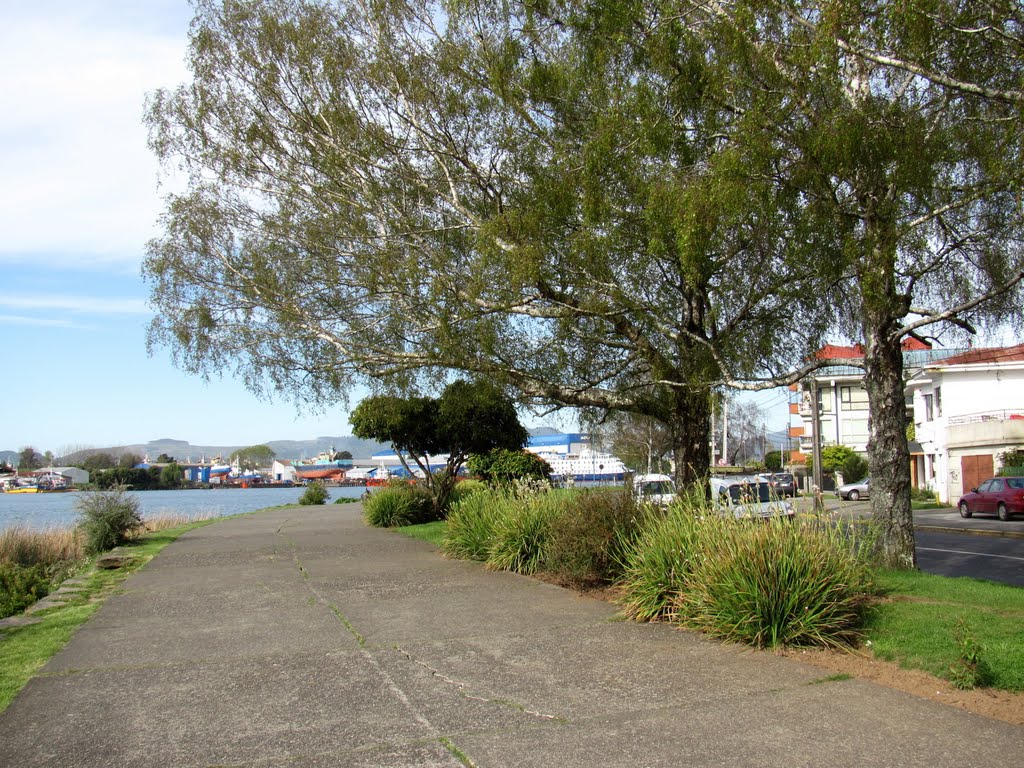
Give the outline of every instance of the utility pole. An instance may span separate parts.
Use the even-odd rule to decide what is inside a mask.
[[[812,379],[811,384],[812,435],[813,483],[820,493],[823,483],[823,475],[821,463],[821,443],[818,383]]]
[[[722,446],[722,458],[724,462],[728,463],[728,400],[726,399],[723,404],[723,423]]]

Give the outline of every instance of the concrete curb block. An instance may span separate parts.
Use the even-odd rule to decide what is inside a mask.
[[[1019,539],[1024,539],[1024,532],[1012,531],[986,530],[971,528],[965,528],[925,525],[914,525],[915,531],[938,533],[956,534],[978,536],[984,536],[1001,537]]]

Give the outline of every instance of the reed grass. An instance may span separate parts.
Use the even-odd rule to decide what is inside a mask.
[[[41,530],[35,530],[22,526],[14,526],[0,532],[0,562],[11,563],[26,567],[41,565],[48,567],[64,562],[81,560],[85,557],[82,538],[75,529],[54,527]]]

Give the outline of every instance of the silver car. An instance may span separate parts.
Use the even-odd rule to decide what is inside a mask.
[[[845,500],[856,501],[863,498],[868,498],[870,495],[870,479],[867,478],[860,481],[844,484],[837,489],[838,495]]]

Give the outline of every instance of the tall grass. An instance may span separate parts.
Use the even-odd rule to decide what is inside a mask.
[[[831,647],[853,646],[860,639],[872,590],[869,569],[851,550],[849,540],[839,526],[804,526],[780,519],[752,524],[746,521],[719,520],[704,529],[705,534],[717,527],[714,537],[702,536],[701,556],[695,561],[686,588],[680,591],[675,600],[676,619],[682,624],[721,638],[767,648],[809,645]]]
[[[81,538],[74,529],[60,528],[52,528],[36,531],[20,525],[0,531],[0,562],[10,563],[26,567],[41,565],[48,567],[60,562],[80,560],[84,557],[84,553]]]
[[[493,537],[487,560],[487,567],[497,570],[505,570],[530,576],[538,571],[543,561],[551,522],[558,513],[563,500],[556,495],[546,494],[520,500],[516,503],[510,503],[505,509],[505,513],[496,520],[493,531]]]
[[[452,506],[447,521],[447,528],[442,547],[446,554],[453,558],[472,560],[483,562],[487,560],[493,544],[497,521],[508,514],[512,506],[519,503],[507,494],[479,489],[474,493],[468,494]]]
[[[679,594],[686,590],[696,560],[700,557],[705,535],[703,529],[710,518],[702,497],[685,496],[662,513],[651,513],[637,535],[625,543],[621,557],[622,575],[619,584],[621,589],[619,602],[624,614],[629,618],[639,621],[656,621],[668,618],[674,609],[674,604]]]

